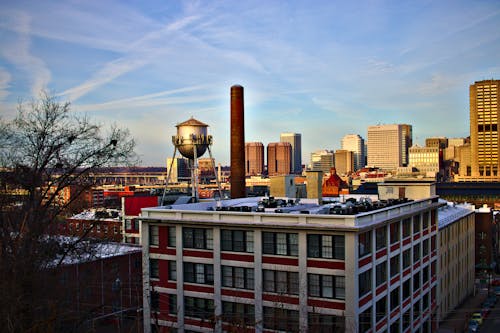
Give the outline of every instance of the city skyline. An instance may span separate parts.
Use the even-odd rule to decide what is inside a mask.
[[[413,125],[413,142],[423,145],[425,138],[434,136],[469,137],[469,85],[481,80],[500,78],[500,67],[497,56],[500,52],[500,5],[497,1],[471,2],[444,1],[437,3],[383,3],[351,4],[319,1],[314,7],[306,2],[285,3],[252,1],[243,3],[223,2],[149,2],[142,4],[113,2],[55,3],[44,1],[4,1],[0,7],[0,116],[5,119],[13,118],[18,101],[36,97],[42,88],[56,95],[62,101],[71,101],[74,113],[85,113],[103,123],[128,127],[137,142],[143,165],[164,166],[174,149],[170,139],[176,132],[175,125],[193,117],[209,125],[208,133],[214,137],[213,153],[216,160],[224,165],[229,165],[229,89],[234,84],[245,86],[245,142],[277,142],[282,132],[302,133],[302,161],[308,161],[311,152],[321,149],[339,150],[341,137],[354,132],[366,139],[369,125],[405,123]]]

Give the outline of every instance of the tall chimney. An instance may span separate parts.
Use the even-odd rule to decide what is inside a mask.
[[[231,87],[231,198],[239,198],[246,197],[245,180],[245,146],[244,123],[244,97],[243,87],[239,85],[235,85]]]

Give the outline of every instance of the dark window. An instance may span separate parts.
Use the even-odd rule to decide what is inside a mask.
[[[399,273],[400,266],[400,262],[399,258],[400,258],[399,254],[390,259],[390,276],[393,277]]]
[[[415,321],[419,318],[420,314],[420,300],[417,300],[413,306],[413,320]]]
[[[393,333],[400,333],[400,320],[397,320],[397,321],[390,325],[390,332]]]
[[[422,285],[423,285],[429,281],[429,266],[427,266],[423,268],[422,273]]]
[[[378,322],[387,315],[387,304],[386,297],[382,297],[381,299],[376,302],[376,322]]]
[[[422,310],[425,311],[429,308],[429,293],[427,293],[423,295],[422,300]]]
[[[160,310],[159,305],[159,293],[155,291],[151,291],[150,295],[151,303],[151,310],[154,311],[158,311]]]
[[[415,272],[413,276],[413,292],[417,291],[420,287],[420,272]]]
[[[403,220],[403,238],[409,237],[411,234],[411,219],[409,218],[407,218]]]
[[[169,226],[168,229],[168,247],[176,247],[176,227],[174,226]]]
[[[168,297],[168,308],[169,306],[168,313],[171,314],[177,314],[177,295],[175,294],[169,294]]]
[[[316,297],[328,298],[345,299],[345,276],[318,275],[320,274],[308,274],[308,280],[309,296]]]
[[[277,271],[273,270],[263,270],[263,288],[265,292],[270,292],[284,294],[294,294],[298,295],[299,291],[299,281],[298,272]]]
[[[291,332],[299,332],[299,312],[294,310],[290,310],[282,308],[267,307],[263,307],[263,311],[264,321],[263,325],[265,329],[282,331]]]
[[[168,261],[168,280],[176,281],[177,279],[177,272],[176,261]]]
[[[359,251],[359,256],[360,258],[371,253],[372,251],[372,232],[370,231],[366,231],[368,232],[361,233],[358,235],[359,243],[358,241]]]
[[[221,230],[221,247],[223,251],[246,252],[253,253],[254,249],[253,231],[237,230]]]
[[[151,259],[149,260],[150,270],[150,278],[159,278],[159,260],[157,259]]]
[[[369,331],[372,327],[372,307],[370,307],[363,312],[359,314],[359,332],[362,333]]]
[[[228,266],[222,266],[221,271],[222,269],[222,286],[225,287],[243,289],[249,289],[254,290],[254,268],[248,268]]]
[[[413,263],[417,263],[419,261],[421,257],[420,250],[420,242],[419,244],[415,244],[413,248]]]
[[[184,248],[207,249],[213,249],[213,233],[212,229],[196,228],[183,228],[183,244]]]
[[[403,314],[403,331],[404,331],[409,327],[411,323],[411,320],[410,309]]]
[[[409,279],[403,283],[403,300],[406,300],[409,296],[410,298],[411,290],[411,279]]]
[[[214,314],[214,304],[213,300],[209,299],[198,298],[190,297],[185,297],[185,315],[189,317],[197,318],[202,319],[209,319],[213,320]]]
[[[149,244],[153,246],[158,246],[159,244],[159,231],[158,226],[154,226],[150,225],[149,228]]]
[[[391,305],[390,307],[391,311],[398,307],[400,303],[399,296],[399,292],[400,288],[398,286],[397,288],[390,292],[390,299]]]
[[[403,251],[403,270],[407,268],[411,265],[411,249],[410,249]]]
[[[372,270],[370,269],[365,272],[361,273],[359,276],[359,296],[362,296],[367,293],[371,291],[372,285],[372,279],[371,274],[372,276]]]
[[[321,333],[344,332],[346,331],[345,326],[345,321],[343,317],[339,317],[331,315],[326,315],[312,312],[308,312],[308,332]]]
[[[390,243],[392,244],[398,242],[400,239],[400,223],[399,221],[390,224]]]
[[[384,262],[382,263],[377,265],[376,268],[376,286],[378,286],[382,284],[383,283],[387,282],[387,267],[386,262]]]
[[[336,259],[343,260],[345,257],[345,240],[343,235],[308,235],[308,257],[315,258],[321,258]]]
[[[375,233],[376,239],[376,250],[382,249],[382,248],[386,247],[387,241],[387,235],[386,226],[382,226],[384,227],[377,228]]]
[[[278,255],[293,256],[298,256],[298,234],[294,233],[283,233],[267,232],[263,232],[263,253],[266,254]]]
[[[222,317],[222,321],[232,324],[235,327],[243,327],[240,325],[244,324],[246,327],[255,325],[255,309],[253,304],[247,304],[223,301],[222,304],[223,313]]]
[[[424,257],[428,255],[429,253],[429,239],[425,239],[422,243],[422,257]]]
[[[420,232],[420,215],[417,215],[413,216],[413,233],[415,234]]]
[[[213,270],[213,265],[209,264],[194,263],[188,262],[184,262],[184,282],[203,284],[208,284],[212,285],[214,281]]]

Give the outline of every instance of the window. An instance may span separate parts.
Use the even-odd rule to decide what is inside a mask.
[[[409,218],[407,218],[403,220],[403,238],[409,237],[411,234],[411,219]]]
[[[246,252],[253,253],[254,249],[253,231],[235,230],[221,230],[221,247],[223,251]]]
[[[227,322],[232,324],[236,327],[241,327],[242,323],[246,326],[255,326],[255,312],[254,305],[248,304],[222,301],[222,307],[223,311],[222,320],[223,322]]]
[[[214,304],[213,300],[209,299],[198,298],[192,297],[185,297],[185,316],[192,317],[202,319],[214,319]]]
[[[308,314],[308,332],[322,333],[341,332],[346,332],[345,325],[345,321],[343,317],[339,317],[332,315],[328,315],[310,312]]]
[[[410,325],[411,322],[410,309],[403,314],[403,331],[405,331]]]
[[[309,296],[316,297],[328,298],[345,299],[345,276],[318,275],[320,274],[308,274],[308,283],[309,291],[308,289]]]
[[[403,251],[403,270],[407,268],[411,265],[411,249],[410,249]]]
[[[392,312],[397,307],[398,307],[400,303],[399,298],[399,292],[400,288],[398,286],[397,288],[390,292],[390,301],[391,305],[390,308]]]
[[[196,228],[183,228],[183,242],[184,248],[207,249],[213,249],[213,233],[212,229]]]
[[[222,269],[222,286],[225,287],[243,289],[249,289],[254,290],[254,268],[248,268],[228,266],[222,266],[221,271]]]
[[[176,281],[177,279],[176,261],[168,261],[168,280]]]
[[[410,282],[411,284],[411,279],[409,279],[403,283],[403,300],[408,299],[406,298],[410,297],[411,291],[411,287]]]
[[[419,244],[415,244],[413,250],[413,262],[416,263],[420,260],[421,256],[420,255],[420,242]]]
[[[159,230],[158,226],[149,225],[149,244],[153,246],[158,246],[159,244]]]
[[[345,240],[343,235],[321,235],[311,234],[307,236],[308,257],[315,258],[323,258],[345,260]]]
[[[169,226],[168,229],[168,247],[176,247],[176,227],[174,226]]]
[[[376,239],[376,250],[382,249],[382,248],[386,247],[387,241],[387,236],[386,227],[384,226],[379,228],[377,228],[375,233]]]
[[[420,287],[420,272],[415,272],[413,276],[413,292],[417,291]]]
[[[399,241],[400,239],[400,225],[399,221],[390,224],[390,243],[393,244]]]
[[[298,256],[298,234],[294,233],[283,233],[267,232],[263,232],[263,253],[266,254],[280,255],[293,256]]]
[[[422,224],[422,230],[426,230],[427,229],[429,225],[429,221],[428,217],[429,215],[428,213],[424,213],[423,215]]]
[[[184,281],[186,282],[202,284],[213,284],[214,280],[213,273],[213,265],[209,264],[194,263],[188,262],[184,262]]]
[[[263,307],[263,311],[264,321],[263,325],[265,329],[284,331],[291,332],[297,332],[299,327],[299,312],[294,310],[290,310],[282,308]]]
[[[417,215],[413,216],[413,233],[415,234],[420,232],[420,215]]]
[[[413,319],[415,322],[420,315],[420,300],[417,300],[413,306]]]
[[[359,296],[362,296],[367,293],[371,291],[372,285],[372,279],[371,274],[372,276],[372,270],[370,269],[359,275]]]
[[[160,310],[159,305],[159,293],[155,291],[151,291],[150,294],[151,310],[154,311],[158,311]]]
[[[422,310],[425,311],[428,309],[429,305],[429,293],[427,293],[423,295],[422,300]]]
[[[390,332],[393,333],[400,333],[400,320],[398,319],[397,321],[390,325]]]
[[[429,281],[429,266],[427,266],[422,269],[422,285],[423,285]]]
[[[429,253],[429,239],[425,239],[422,244],[422,257],[424,257],[428,255]]]
[[[387,304],[386,297],[382,297],[381,299],[376,302],[376,322],[378,322],[387,315]]]
[[[372,244],[371,235],[371,231],[366,231],[368,232],[361,233],[358,235],[358,239],[359,245],[358,243],[359,251],[359,257],[362,257],[371,253],[372,249],[371,250]]]
[[[371,330],[372,326],[372,307],[370,307],[363,312],[359,314],[359,330],[357,330],[361,333]]]
[[[378,286],[382,284],[383,283],[387,282],[387,273],[386,262],[384,262],[382,263],[377,265],[376,268],[376,286]]]
[[[298,295],[299,291],[299,281],[298,272],[277,271],[273,270],[263,270],[263,288],[265,292],[270,292],[284,294],[294,294]]]
[[[399,273],[400,265],[400,255],[398,254],[390,259],[390,274],[391,278],[398,274]]]
[[[157,259],[151,259],[149,260],[150,270],[150,278],[159,278],[159,260]]]
[[[177,314],[177,295],[175,294],[169,294],[168,297],[168,313],[171,314]]]

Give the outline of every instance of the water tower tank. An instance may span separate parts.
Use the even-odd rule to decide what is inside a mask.
[[[212,137],[206,134],[208,125],[192,118],[177,125],[177,135],[172,138],[174,144],[183,156],[189,159],[194,159],[194,147],[196,147],[196,157],[199,158],[204,154],[207,148],[211,143]]]

